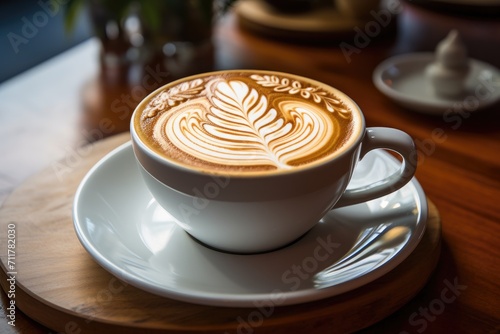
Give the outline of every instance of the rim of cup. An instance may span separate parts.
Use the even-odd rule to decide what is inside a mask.
[[[130,132],[134,143],[139,146],[142,152],[157,162],[175,169],[181,172],[214,177],[218,176],[245,179],[266,178],[299,173],[305,171],[311,171],[329,164],[350,153],[353,149],[357,148],[364,136],[364,131],[366,126],[364,116],[360,107],[345,93],[334,87],[320,81],[302,76],[279,71],[262,70],[242,69],[235,69],[231,70],[221,70],[202,73],[184,77],[168,83],[160,87],[149,94],[137,105],[132,115],[130,125]],[[261,171],[247,171],[243,172],[227,171],[219,171],[192,166],[167,158],[148,146],[140,137],[135,127],[135,120],[140,115],[143,108],[155,97],[160,93],[179,84],[192,80],[196,78],[220,75],[226,73],[249,73],[275,75],[284,76],[306,82],[314,86],[320,87],[338,97],[347,105],[355,117],[356,128],[347,142],[342,145],[342,147],[327,155],[314,161],[286,170],[281,169]],[[150,171],[143,165],[148,172]]]

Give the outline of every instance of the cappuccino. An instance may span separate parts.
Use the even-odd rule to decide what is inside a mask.
[[[360,134],[363,124],[362,118],[353,102],[339,91],[313,80],[279,72],[241,70],[208,73],[190,77],[171,83],[147,97],[139,106],[132,124],[141,140],[153,151],[170,161],[191,168],[216,173],[242,174],[246,173],[287,170],[316,163],[341,152]]]
[[[257,253],[280,248],[298,239],[313,227],[333,208],[362,203],[394,192],[412,179],[416,167],[414,142],[409,135],[399,130],[388,128],[366,128],[361,110],[348,96],[334,88],[313,80],[285,73],[251,70],[231,70],[196,75],[170,83],[146,97],[137,107],[131,120],[131,138],[135,157],[144,182],[156,201],[178,222],[179,226],[196,239],[213,248],[235,253]],[[383,148],[399,153],[403,159],[400,167],[387,177],[348,187],[358,161],[369,152]]]

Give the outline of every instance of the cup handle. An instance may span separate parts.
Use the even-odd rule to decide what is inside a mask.
[[[334,207],[335,208],[362,203],[376,198],[384,196],[401,188],[411,180],[415,173],[417,165],[417,152],[412,138],[406,133],[397,129],[381,127],[366,128],[366,133],[361,145],[360,160],[370,151],[379,148],[391,150],[402,156],[402,163],[398,171],[381,180],[378,180],[371,184],[358,188],[346,190]]]

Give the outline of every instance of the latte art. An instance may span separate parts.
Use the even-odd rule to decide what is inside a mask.
[[[231,75],[218,76],[214,75],[199,78],[173,86],[152,98],[144,109],[139,122],[152,147],[161,154],[182,164],[209,169],[246,171],[281,169],[285,170],[318,160],[341,147],[352,130],[352,118],[350,110],[338,99],[330,93],[297,80],[246,73],[235,73]]]

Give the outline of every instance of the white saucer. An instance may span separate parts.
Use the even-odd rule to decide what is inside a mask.
[[[422,113],[444,115],[456,113],[460,111],[467,112],[474,112],[500,101],[500,71],[495,67],[487,63],[476,60],[470,58],[471,71],[466,83],[466,89],[463,95],[456,98],[447,99],[437,96],[425,75],[425,68],[435,60],[435,53],[413,53],[392,57],[378,65],[373,74],[373,81],[376,87],[384,94],[402,106]]]
[[[322,299],[352,290],[376,279],[396,267],[414,250],[424,233],[428,211],[425,194],[416,179],[391,195],[365,203],[332,211],[314,228],[294,244],[273,252],[254,255],[233,255],[206,248],[197,242],[175,224],[171,216],[158,205],[142,182],[130,143],[126,143],[110,153],[92,168],[80,184],[74,202],[74,227],[83,246],[100,265],[116,276],[134,286],[159,295],[178,300],[207,305],[238,307],[253,307],[271,302],[275,305],[287,305]],[[386,153],[371,151],[360,164],[353,177],[353,186],[386,176],[397,167],[396,160]]]

